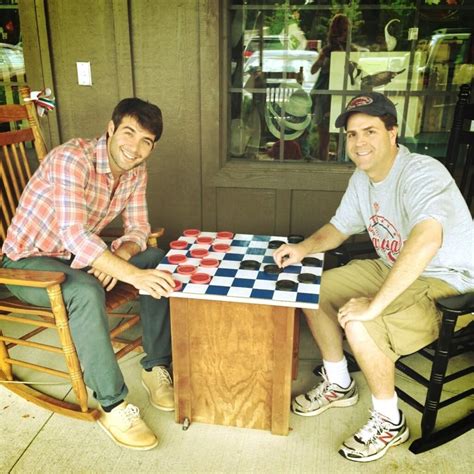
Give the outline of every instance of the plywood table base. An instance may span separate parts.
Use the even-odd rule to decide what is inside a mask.
[[[184,420],[207,423],[270,430],[273,434],[288,435],[292,374],[295,319],[295,308],[192,299],[170,298],[174,382],[176,410],[176,421],[183,424]]]

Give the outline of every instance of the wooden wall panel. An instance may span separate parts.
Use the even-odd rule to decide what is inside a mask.
[[[164,133],[149,164],[150,178],[149,190],[150,216],[153,223],[164,223],[167,229],[165,240],[170,240],[180,234],[182,229],[188,227],[201,227],[202,218],[201,167],[201,134],[206,125],[200,123],[200,101],[208,98],[200,97],[199,78],[199,58],[198,3],[193,0],[183,0],[172,2],[165,0],[142,0],[129,3],[131,7],[132,55],[135,87],[135,91],[138,96],[156,103],[162,109],[164,120]]]
[[[225,104],[227,93],[223,88],[223,78],[227,69],[226,62],[225,22],[223,0],[199,0],[200,77],[201,97],[206,97],[206,100],[202,100],[200,106],[201,111],[200,122],[203,124],[201,138],[202,170],[202,191],[203,195],[202,208],[202,219],[204,228],[217,229],[217,186],[213,179],[224,160],[225,132],[225,123],[227,115]]]
[[[292,195],[291,216],[291,232],[308,236],[320,227],[329,221],[334,214],[338,206],[343,194],[342,192],[334,192],[310,190],[305,190],[301,191],[293,191]]]
[[[46,20],[46,16],[44,0],[19,0],[19,9],[26,74],[29,86],[32,91],[41,90],[47,87],[51,88],[54,94],[54,84],[47,27]],[[47,148],[50,149],[60,143],[59,134],[59,127],[56,113],[45,114],[41,119],[40,123]]]
[[[118,75],[115,42],[113,8],[112,0],[83,0],[79,2],[58,0],[48,0],[46,6],[49,24],[50,50],[54,74],[54,87],[57,103],[56,113],[60,124],[60,140],[65,141],[73,137],[93,137],[99,135],[104,131],[113,109],[118,101]],[[76,61],[91,62],[93,86],[78,86],[77,81]]]
[[[276,191],[269,189],[217,188],[217,230],[230,230],[235,232],[271,235],[275,233],[276,207]]]

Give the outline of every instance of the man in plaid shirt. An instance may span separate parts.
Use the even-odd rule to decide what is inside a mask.
[[[136,98],[121,100],[115,108],[106,133],[97,139],[73,139],[51,151],[30,180],[22,196],[2,249],[4,267],[64,272],[67,277],[62,286],[63,296],[68,312],[71,331],[87,384],[100,404],[101,416],[97,422],[117,444],[134,449],[151,449],[158,444],[157,438],[140,417],[138,408],[126,402],[127,389],[110,341],[105,303],[105,291],[109,291],[121,280],[148,294],[140,296],[141,319],[143,327],[143,346],[146,354],[142,361],[142,382],[150,397],[151,404],[161,410],[170,411],[174,409],[173,389],[168,369],[171,359],[170,324],[167,298],[174,285],[171,276],[155,269],[163,255],[163,250],[145,247],[150,230],[146,198],[147,173],[145,163],[162,133],[162,114],[157,106]],[[10,291],[24,301],[37,305],[49,306],[46,290],[13,286]],[[113,242],[110,250],[98,234],[118,215],[122,216],[125,235]]]

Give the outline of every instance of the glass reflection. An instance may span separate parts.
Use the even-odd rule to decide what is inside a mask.
[[[344,150],[344,132],[334,127],[334,120],[353,95],[365,90],[386,93],[397,105],[400,141],[415,151],[443,158],[459,85],[471,82],[474,76],[472,29],[474,22],[474,6],[460,0],[418,1],[399,0],[395,3],[389,0],[348,2],[296,0],[288,1],[230,1],[230,102],[229,157],[276,161],[347,162]]]

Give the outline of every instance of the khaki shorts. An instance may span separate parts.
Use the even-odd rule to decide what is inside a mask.
[[[378,346],[391,360],[395,361],[402,355],[413,353],[437,339],[439,332],[441,314],[433,302],[438,298],[458,294],[458,291],[442,280],[433,278],[420,277],[384,310],[382,314],[373,320],[363,322],[370,336]],[[320,308],[327,314],[336,318],[338,310],[351,298],[358,297],[373,297],[378,291],[387,277],[390,270],[380,259],[375,260],[353,260],[348,265],[323,272],[320,297]]]

